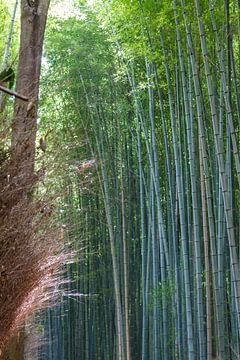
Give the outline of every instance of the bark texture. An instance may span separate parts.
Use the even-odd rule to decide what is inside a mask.
[[[17,166],[16,170],[19,175],[23,173],[24,177],[22,181],[28,182],[28,177],[31,177],[34,171],[35,145],[37,126],[37,111],[38,105],[39,83],[41,64],[43,42],[49,4],[50,0],[21,0],[21,36],[18,68],[16,84],[16,92],[21,94],[30,100],[26,102],[16,98],[14,109],[14,113],[12,125],[12,162]]]
[[[40,301],[38,291],[49,274],[52,265],[47,265],[50,252],[51,244],[47,246],[45,240],[39,241],[33,219],[39,210],[32,200],[32,190],[37,178],[34,173],[35,151],[35,143],[37,127],[37,115],[40,73],[43,42],[49,4],[50,0],[21,0],[21,34],[19,60],[16,83],[16,91],[28,98],[28,102],[15,98],[14,112],[12,124],[12,141],[10,163],[1,166],[0,173],[0,262],[1,266],[0,279],[0,352],[4,352],[1,359],[21,359],[23,355],[22,348],[22,340],[16,336],[9,341],[29,313],[35,309],[36,302]],[[8,348],[5,347],[8,342]]]

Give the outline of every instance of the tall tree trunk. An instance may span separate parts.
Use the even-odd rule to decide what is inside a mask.
[[[24,102],[20,99],[16,99],[14,108],[14,112],[12,124],[12,162],[15,166],[15,170],[18,177],[24,182],[22,185],[26,184],[34,171],[35,145],[37,126],[37,114],[39,87],[39,83],[41,63],[43,41],[47,15],[50,0],[21,0],[21,34],[18,69],[16,83],[16,91],[27,97],[30,102]]]
[[[15,100],[13,120],[12,121],[12,141],[10,170],[8,173],[8,185],[5,192],[2,196],[7,212],[10,214],[12,210],[24,204],[25,208],[22,210],[29,215],[27,222],[32,223],[32,217],[28,208],[29,202],[26,196],[31,188],[34,181],[35,142],[37,126],[37,113],[39,86],[39,82],[43,41],[48,9],[50,0],[21,0],[21,34],[18,69],[17,76],[16,91],[26,96],[30,100],[27,102],[17,99]],[[16,282],[16,278],[9,276],[8,283],[3,291],[0,290],[1,299],[0,304],[0,325],[0,352],[3,349],[9,339],[13,334],[19,324],[18,318],[24,319],[18,313],[26,299],[28,292],[32,291],[33,283],[29,282],[28,272],[26,270],[20,281]],[[12,249],[6,249],[0,262],[6,263],[6,274],[10,270],[11,260],[15,265],[21,258],[25,259],[29,254],[23,255],[23,251],[26,253],[25,245],[19,242],[26,231],[23,226],[26,222],[20,219],[19,224],[15,224],[15,232],[7,235],[12,238],[11,246],[17,244],[14,254],[15,258],[9,259],[4,257]],[[0,227],[6,227],[6,217],[4,213],[3,207],[0,218]],[[22,348],[18,346],[18,338],[13,338],[9,347],[13,349]],[[29,235],[28,243],[35,247],[34,242],[31,237],[31,231],[25,236]],[[25,270],[30,267],[29,271],[35,272],[34,264],[28,263]],[[18,359],[15,353],[12,358],[6,355],[8,349],[2,356],[9,359]],[[11,293],[14,287],[16,295],[13,297]],[[18,268],[23,266],[22,262],[17,264]],[[5,298],[9,299],[6,306]],[[11,214],[9,217],[9,221],[11,223]],[[26,200],[21,202],[22,197]],[[33,277],[37,276],[34,272]],[[24,293],[21,289],[25,289]]]

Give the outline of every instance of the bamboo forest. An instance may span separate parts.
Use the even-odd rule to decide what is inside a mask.
[[[240,360],[240,71],[240,0],[0,0],[0,360]]]

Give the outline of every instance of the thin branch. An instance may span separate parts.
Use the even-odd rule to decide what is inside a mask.
[[[2,91],[10,95],[11,96],[13,96],[20,99],[24,101],[28,101],[30,100],[26,97],[20,94],[10,90],[11,89],[6,88],[1,85],[0,86],[0,91]]]

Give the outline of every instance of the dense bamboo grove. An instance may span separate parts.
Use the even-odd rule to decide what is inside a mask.
[[[39,359],[44,360],[101,360],[185,360],[238,359],[240,355],[240,241],[239,202],[240,168],[239,150],[240,104],[239,90],[240,72],[240,5],[238,0],[213,1],[209,0],[174,1],[134,0],[98,0],[76,4],[78,16],[65,19],[49,19],[44,55],[46,62],[42,78],[40,112],[40,130],[47,133],[49,125],[55,135],[50,135],[50,149],[61,148],[58,172],[53,179],[54,187],[65,189],[60,206],[60,216],[66,241],[76,255],[76,262],[66,265],[66,277],[71,279],[64,295],[56,306],[38,315],[40,328],[45,339],[39,350]]]
[[[49,65],[44,85],[53,86],[56,91],[53,102],[58,101],[66,135],[61,141],[70,143],[74,133],[74,140],[69,151],[69,166],[71,171],[65,180],[68,191],[63,203],[62,215],[68,237],[79,255],[75,264],[68,267],[67,272],[72,281],[67,292],[74,294],[62,300],[60,304],[46,313],[42,323],[49,340],[41,350],[41,359],[92,359],[117,360],[226,359],[238,359],[240,352],[240,346],[239,199],[240,167],[239,156],[239,128],[240,124],[239,73],[239,2],[227,0],[222,2],[200,1],[183,2],[119,1],[95,2],[92,10],[88,7],[83,22],[70,19],[52,24],[65,32],[65,40],[60,43],[60,35],[48,35],[46,49]],[[56,86],[59,80],[65,84],[64,91]],[[43,107],[52,102],[44,99]]]

